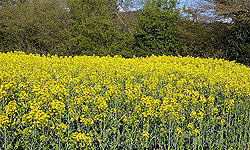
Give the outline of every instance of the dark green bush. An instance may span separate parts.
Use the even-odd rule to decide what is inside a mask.
[[[63,4],[60,0],[46,0],[44,1],[21,1],[13,4],[9,3],[5,4],[0,9],[0,48],[2,52],[14,50],[21,50],[29,53],[31,52],[33,53],[48,54],[46,53],[63,55],[67,53],[64,49],[65,42],[68,38],[68,27],[70,24],[69,16]]]
[[[233,25],[229,25],[228,30],[229,31],[225,34],[224,35],[222,39],[225,39],[220,43],[222,43],[224,47],[226,52],[227,52],[226,59],[231,60],[231,61],[234,60],[237,62],[242,63],[246,65],[250,66],[250,20],[237,20]]]
[[[138,15],[138,22],[135,28],[134,38],[134,51],[137,56],[145,56],[154,54],[159,55],[165,54],[166,55],[185,55],[185,49],[186,49],[183,37],[179,33],[179,22],[182,21],[176,6],[168,7],[164,7],[170,4],[170,1],[166,4],[156,4],[152,3],[146,6],[144,10]]]
[[[4,52],[16,50],[21,50],[27,53],[52,54],[63,55],[96,55],[101,56],[112,55],[110,56],[119,55],[128,58],[135,56],[165,55],[180,55],[185,56],[221,58],[242,63],[246,65],[250,65],[250,30],[249,15],[233,15],[228,12],[233,21],[225,23],[217,21],[205,22],[198,19],[191,20],[182,16],[177,6],[177,0],[147,0],[143,9],[137,11],[123,12],[119,12],[116,0],[68,0],[64,1],[58,0],[4,0],[0,2],[0,51]],[[190,9],[193,17],[201,15],[200,13]],[[119,3],[129,3],[129,1],[123,2]]]
[[[121,27],[118,24],[117,15],[119,15],[116,6],[116,1],[104,0],[69,0],[70,14],[73,21],[73,25],[71,28],[71,38],[67,41],[67,46],[70,50],[74,52],[75,55],[93,55],[93,54],[101,56],[109,55],[113,56],[114,55],[122,55],[126,57],[132,56],[127,48],[126,44],[128,40],[128,35],[121,31]]]

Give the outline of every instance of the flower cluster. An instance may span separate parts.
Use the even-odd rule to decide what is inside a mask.
[[[126,147],[126,145],[141,145],[135,142],[143,138],[148,140],[149,144],[159,137],[158,141],[166,139],[183,143],[195,143],[195,138],[207,141],[202,137],[207,136],[211,137],[214,145],[219,144],[218,140],[224,139],[221,135],[243,134],[236,138],[226,139],[228,144],[235,140],[242,141],[248,129],[250,94],[250,68],[236,63],[222,60],[187,57],[161,56],[153,56],[145,58],[138,58],[126,59],[118,56],[114,57],[81,56],[71,57],[45,56],[31,54],[27,55],[21,52],[0,53],[0,130],[11,125],[9,136],[13,132],[20,136],[26,134],[28,141],[35,133],[45,141],[55,137],[67,143],[71,142],[75,149],[80,142],[85,148],[91,145],[103,145],[102,149],[110,149],[109,143],[123,143],[123,147],[135,149],[142,149],[146,147]],[[235,129],[225,130],[224,127],[231,127]],[[224,149],[215,146],[210,149]],[[190,146],[184,149],[192,149]]]

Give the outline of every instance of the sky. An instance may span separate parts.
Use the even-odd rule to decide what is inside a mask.
[[[185,5],[186,7],[190,7],[195,8],[197,6],[197,2],[201,1],[199,0],[179,0],[180,3],[179,3],[178,7],[181,8]],[[142,8],[142,6],[138,4],[137,6],[139,7],[132,8],[129,10],[127,11],[135,11]],[[211,12],[205,12],[207,13],[203,13],[203,15],[208,16],[213,16],[213,13]],[[230,17],[228,21],[228,19],[223,19],[219,21],[227,22],[230,22]],[[120,7],[119,7],[121,12],[122,12],[126,11],[124,10]],[[141,0],[137,0],[135,1],[139,1]]]
[[[192,5],[193,2],[194,4],[195,0],[180,0],[181,4],[181,6],[185,5],[185,4],[189,6]]]
[[[184,5],[189,6],[190,6],[190,7],[195,5],[195,2],[198,0],[179,0],[180,4],[179,3],[179,7],[183,7]],[[132,8],[129,10],[133,11],[137,10],[141,8],[139,5],[137,8]],[[125,11],[121,8],[120,6],[120,11]]]

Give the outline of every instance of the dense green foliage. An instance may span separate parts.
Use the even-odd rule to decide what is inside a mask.
[[[234,60],[241,63],[246,63],[244,64],[250,65],[250,20],[247,21],[243,20],[237,20],[233,25],[229,27],[227,31],[229,31],[223,37],[224,41],[220,42],[224,45],[225,50],[228,54],[226,58],[226,59],[230,60]]]
[[[249,6],[245,5],[250,1],[239,0],[235,1],[228,0],[224,1],[204,0],[215,4],[213,8],[215,14],[211,17],[224,18],[231,18],[232,22],[223,22],[214,20],[206,21],[203,19],[198,19],[194,16],[201,16],[202,13],[191,8],[189,12],[190,16],[184,17],[177,6],[178,0],[146,0],[143,9],[129,12],[127,7],[132,7],[137,2],[137,8],[141,1],[136,1],[128,0],[126,1],[104,0],[14,0],[4,0],[0,2],[0,51],[4,52],[16,50],[21,50],[27,53],[52,54],[72,56],[79,55],[96,55],[101,56],[112,55],[110,56],[119,55],[125,57],[159,55],[180,55],[185,56],[221,58],[249,65],[250,59],[250,39]],[[118,8],[118,3],[127,12],[120,12]],[[203,7],[208,9],[208,6]]]
[[[69,17],[67,12],[62,5],[61,0],[47,0],[43,1],[39,1],[21,2],[13,4],[7,3],[1,8],[0,13],[0,47],[1,51],[16,50],[22,50],[29,53],[45,53],[57,54],[61,55],[66,53],[63,48],[68,36]]]
[[[181,18],[176,8],[176,4],[173,4],[169,2],[163,5],[158,2],[154,3],[150,2],[152,3],[147,4],[144,10],[138,16],[138,22],[135,29],[134,36],[135,40],[134,47],[137,56],[145,56],[154,54],[159,55],[165,54],[169,55],[170,54],[174,55],[178,54],[179,55],[183,54],[183,50],[185,47],[184,40],[178,33],[178,22]]]
[[[224,25],[219,24],[218,21],[212,21],[212,24],[216,23],[218,24],[212,28],[212,32],[214,36],[215,42],[211,42],[215,46],[214,49],[215,49],[219,46],[223,54],[223,58],[230,60],[234,60],[238,62],[243,63],[250,66],[250,9],[250,0],[203,0],[214,4],[211,7],[207,4],[200,5],[203,9],[207,9],[214,12],[210,18],[217,19],[224,19],[229,20],[221,24]]]
[[[73,25],[71,29],[71,37],[67,44],[70,48],[75,54],[92,55],[94,54],[102,56],[109,55],[113,55],[122,54],[121,50],[124,46],[126,35],[122,33],[120,27],[116,22],[116,15],[118,12],[117,8],[115,7],[116,1],[104,0],[88,0],[84,1],[80,0],[69,0],[69,6],[71,9],[70,13],[72,18]]]

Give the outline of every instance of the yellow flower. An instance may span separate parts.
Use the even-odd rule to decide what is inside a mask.
[[[191,123],[190,122],[187,126],[188,129],[193,129],[193,124]]]
[[[4,126],[5,125],[7,125],[8,126],[10,122],[10,121],[7,115],[0,115],[0,128]]]
[[[185,121],[185,117],[180,117],[180,119],[183,123]]]
[[[192,133],[195,135],[199,135],[200,131],[197,129],[195,129],[195,131],[194,129]]]
[[[139,125],[141,121],[151,119],[147,126],[151,127],[151,123],[159,120],[163,124],[170,122],[176,122],[175,133],[183,134],[185,128],[191,134],[199,135],[201,131],[198,130],[195,123],[201,123],[206,118],[211,118],[211,120],[222,125],[226,124],[228,112],[237,108],[242,108],[250,95],[249,85],[250,73],[250,68],[246,66],[222,60],[195,58],[191,57],[155,56],[144,58],[135,57],[130,59],[119,57],[78,56],[74,57],[43,56],[31,54],[29,56],[22,52],[13,52],[9,53],[0,53],[0,98],[3,102],[0,111],[0,127],[13,125],[15,126],[21,121],[20,126],[24,126],[28,128],[23,129],[27,135],[37,128],[53,130],[52,134],[69,131],[73,126],[67,126],[59,121],[67,119],[72,123],[80,121],[80,125],[84,131],[91,131],[94,124],[101,124],[104,120],[112,118],[115,123],[120,115],[122,119],[128,125]],[[89,134],[76,132],[70,135],[69,141],[84,144],[91,143],[92,138]],[[139,130],[138,134],[147,139],[150,137],[148,131]],[[117,129],[109,126],[111,134],[117,134]],[[166,134],[165,124],[158,128]],[[235,116],[237,119],[244,120],[244,116]],[[246,112],[242,112],[245,117],[247,117]],[[12,114],[16,114],[15,118],[11,117]],[[101,141],[100,137],[95,139]],[[142,127],[146,130],[149,127]],[[185,124],[185,127],[179,126]]]
[[[197,114],[193,109],[190,114],[190,117],[196,119],[197,118]]]
[[[80,142],[84,144],[85,145],[86,144],[87,145],[91,145],[92,141],[92,140],[91,136],[87,136],[86,134],[77,132],[75,132],[71,134],[71,139],[76,142]]]
[[[204,112],[202,111],[201,111],[197,114],[197,118],[199,122],[201,122],[204,116]]]
[[[234,102],[235,103],[233,99],[229,99],[231,100],[226,100],[224,101],[227,107],[227,110],[231,110],[234,106]]]
[[[107,114],[105,113],[100,113],[102,114],[98,114],[94,116],[94,121],[96,121],[101,120],[104,116],[105,118]]]
[[[6,109],[6,114],[9,114],[7,115],[15,113],[17,110],[17,104],[15,100],[12,101],[11,100],[8,104],[7,106],[6,104],[5,111]]]
[[[127,118],[124,114],[121,119],[124,121],[122,122],[127,122]]]
[[[44,135],[41,135],[40,138],[40,140],[44,141],[49,138]]]
[[[206,103],[207,100],[204,95],[201,95],[200,98],[200,100],[202,104]]]
[[[53,110],[53,112],[58,113],[63,113],[65,106],[66,105],[62,102],[58,100],[53,100],[50,105],[51,105],[51,106]]]
[[[210,103],[214,103],[215,98],[214,97],[210,95],[208,98],[208,100]]]
[[[31,110],[28,114],[23,116],[22,121],[23,124],[28,123],[32,124],[34,127],[34,125],[39,128],[43,127],[48,125],[50,116],[44,112],[40,110]]]
[[[81,119],[80,117],[80,122],[82,122],[86,125],[93,125],[94,124],[94,120],[91,118],[84,118],[84,115],[82,115]]]
[[[177,134],[181,135],[179,134],[182,134],[182,129],[179,127],[178,126],[176,130]]]
[[[113,127],[112,128],[113,130],[113,134],[116,134],[117,128]]]
[[[216,114],[218,113],[218,108],[216,107],[212,109],[212,112]]]
[[[220,122],[221,126],[222,125],[227,122],[226,121],[225,119],[221,119]]]
[[[97,137],[96,137],[98,142],[102,142],[101,138]]]
[[[67,126],[63,123],[59,124],[58,124],[56,128],[57,130],[61,130],[62,132],[66,132]]]
[[[148,131],[143,131],[142,136],[146,138],[146,141],[149,137],[149,135]]]

